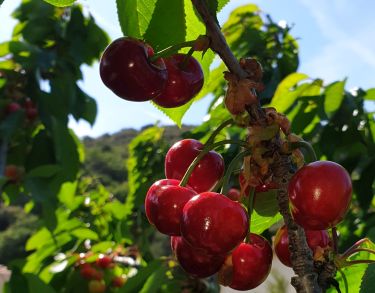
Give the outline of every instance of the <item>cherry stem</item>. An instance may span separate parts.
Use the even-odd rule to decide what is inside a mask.
[[[338,253],[338,239],[337,228],[335,227],[333,227],[331,231],[332,231],[332,235],[333,249],[336,254]]]
[[[317,161],[317,157],[315,152],[311,144],[306,141],[300,140],[302,141],[294,142],[290,142],[290,145],[291,149],[303,148],[306,152],[308,158],[307,162],[312,162]]]
[[[156,53],[148,59],[152,62],[155,61],[161,57],[166,57],[178,52],[181,49],[187,47],[192,47],[195,43],[195,39],[194,41],[190,41],[184,42],[177,44],[173,45],[162,50]]]
[[[191,47],[188,52],[185,56],[183,61],[182,62],[179,66],[179,67],[181,70],[185,70],[187,68],[189,61],[190,58],[194,52],[195,51],[193,47]]]
[[[247,149],[247,150],[237,154],[230,163],[225,174],[223,181],[223,185],[220,193],[226,195],[230,189],[229,182],[231,175],[236,168],[237,164],[240,159],[242,160],[245,157],[250,155],[251,154],[251,150]]]
[[[212,133],[208,139],[206,143],[206,144],[210,144],[214,142],[215,138],[220,132],[223,129],[227,126],[228,126],[234,123],[234,120],[232,119],[228,119],[219,125]]]
[[[345,255],[350,255],[352,251],[356,249],[362,244],[366,242],[369,242],[369,239],[368,238],[365,238],[361,239],[355,243],[348,249],[342,254]]]
[[[358,252],[367,252],[373,254],[375,254],[375,251],[371,249],[365,248],[359,248],[352,250],[348,253],[346,254],[341,255],[346,258],[353,255],[354,254]]]
[[[248,147],[248,146],[247,142],[238,140],[225,140],[210,144],[206,144],[203,149],[199,154],[192,162],[185,173],[179,185],[183,187],[186,186],[191,174],[202,158],[210,151],[218,147],[228,144],[237,144],[246,148]]]
[[[248,196],[247,209],[249,221],[249,226],[248,233],[246,237],[246,243],[250,243],[251,225],[251,218],[253,211],[254,204],[255,188],[252,187],[251,189],[250,187],[250,191]]]
[[[341,275],[344,282],[345,289],[346,293],[349,293],[348,287],[348,283],[345,273],[340,269],[338,269],[338,270]]]
[[[375,260],[355,260],[351,261],[345,261],[344,265],[343,267],[359,264],[370,264],[375,263]]]

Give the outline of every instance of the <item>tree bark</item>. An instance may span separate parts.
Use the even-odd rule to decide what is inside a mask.
[[[288,229],[288,232],[293,268],[296,275],[292,279],[291,283],[295,288],[298,293],[320,293],[322,290],[317,281],[317,275],[314,269],[314,265],[311,251],[307,244],[304,230],[295,223],[289,211],[289,202],[287,190],[287,186],[290,179],[294,172],[289,156],[283,155],[278,152],[276,160],[271,167],[273,172],[275,181],[279,184],[278,200],[280,212]],[[241,67],[238,61],[234,56],[229,47],[219,27],[207,8],[205,0],[192,0],[193,5],[199,14],[207,29],[207,35],[210,39],[210,48],[219,55],[230,72],[236,75],[240,78],[246,78],[247,74]],[[253,125],[263,125],[265,115],[258,100],[258,103],[253,105],[248,109]],[[277,148],[280,149],[278,144]]]

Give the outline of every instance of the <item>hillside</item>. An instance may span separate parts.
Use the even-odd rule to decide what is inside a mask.
[[[144,126],[141,130],[129,129],[124,129],[111,135],[106,134],[97,138],[85,137],[83,141],[86,151],[86,156],[84,168],[85,173],[95,177],[110,191],[119,198],[123,198],[127,192],[127,176],[126,161],[128,157],[128,145],[138,134],[149,126]],[[180,129],[175,126],[165,126],[164,138],[167,143],[171,145],[181,138],[182,133],[191,129],[191,126],[184,126]]]

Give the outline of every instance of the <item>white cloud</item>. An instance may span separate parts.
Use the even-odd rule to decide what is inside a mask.
[[[375,4],[362,1],[355,2],[348,0],[338,0],[332,1],[318,0],[314,1],[306,0],[299,0],[307,9],[313,17],[321,33],[326,39],[325,45],[317,49],[314,56],[303,64],[301,70],[313,76],[320,76],[330,81],[340,79],[348,75],[351,81],[365,87],[374,86],[375,68],[375,34],[373,30],[375,26],[375,20],[370,13],[366,13],[366,11],[374,11]],[[363,78],[364,74],[368,77]]]

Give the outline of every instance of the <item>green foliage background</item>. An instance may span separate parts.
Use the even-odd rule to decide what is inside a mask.
[[[0,225],[0,262],[8,265],[13,271],[12,279],[6,287],[6,292],[87,292],[87,282],[79,276],[75,265],[78,253],[92,251],[94,260],[98,254],[120,249],[126,253],[129,247],[137,247],[140,251],[138,272],[118,292],[180,292],[184,289],[217,292],[217,284],[212,280],[190,280],[170,257],[169,239],[158,233],[149,225],[145,216],[143,202],[148,188],[154,181],[164,177],[163,168],[164,155],[172,143],[182,137],[195,138],[205,142],[213,129],[229,116],[222,103],[225,92],[225,84],[222,74],[226,67],[222,64],[210,70],[215,55],[209,51],[203,56],[195,54],[204,69],[205,83],[203,90],[190,104],[174,109],[160,109],[180,127],[182,118],[192,103],[210,94],[215,97],[208,110],[208,120],[196,127],[170,128],[149,125],[140,132],[126,130],[114,136],[104,136],[96,140],[85,138],[82,143],[67,126],[69,115],[93,124],[97,113],[95,100],[80,89],[77,83],[82,78],[81,65],[95,63],[109,41],[105,32],[97,26],[91,15],[84,15],[80,6],[63,7],[71,5],[74,1],[46,0],[60,8],[37,0],[24,0],[13,16],[18,20],[10,41],[0,44],[0,141],[7,146],[7,164],[22,166],[25,172],[21,182],[14,185],[3,176],[0,181],[2,192],[1,214],[14,221],[14,225]],[[319,158],[338,162],[350,172],[354,186],[354,198],[348,215],[338,228],[340,232],[340,251],[344,250],[360,238],[367,237],[375,241],[374,181],[375,177],[375,116],[363,105],[375,102],[375,89],[350,92],[345,89],[345,80],[327,84],[322,79],[313,79],[298,71],[298,44],[288,28],[281,28],[255,5],[250,4],[234,10],[222,29],[236,57],[250,56],[258,59],[263,66],[266,90],[260,94],[262,104],[271,106],[286,114],[292,123],[292,131],[312,143]],[[157,50],[182,41],[191,40],[206,32],[190,1],[146,0],[117,0],[119,21],[124,34],[145,39]],[[281,220],[273,193],[268,193],[256,204],[251,229],[270,238],[269,228]],[[350,292],[368,292],[374,277],[374,266],[359,265],[345,269],[350,281]],[[29,97],[37,107],[39,115],[37,122],[26,121],[24,110],[7,116],[4,108],[13,100],[23,103]],[[217,138],[239,139],[246,135],[245,130],[237,127],[225,128]],[[220,150],[227,164],[239,150],[235,145]],[[5,257],[4,251],[28,238],[32,231],[37,231],[27,240],[24,250],[12,252]],[[127,265],[117,264],[114,275],[129,274],[131,270]],[[228,1],[212,1],[211,10],[219,11]],[[239,186],[234,175],[230,184]],[[371,256],[362,254],[361,259]]]

